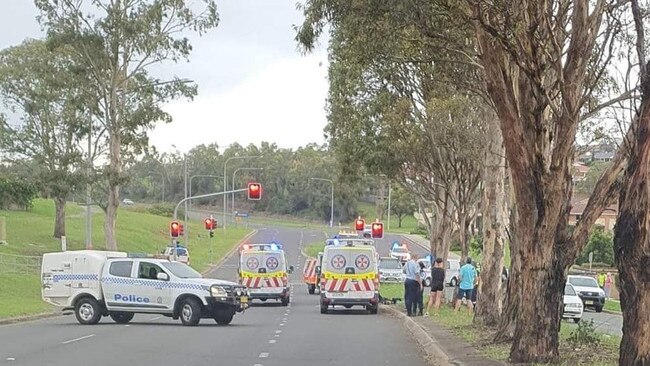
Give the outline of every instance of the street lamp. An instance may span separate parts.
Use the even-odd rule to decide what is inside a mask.
[[[224,164],[224,172],[223,176],[224,182],[224,191],[228,190],[227,189],[227,165],[230,160],[234,159],[238,159],[257,158],[261,156],[234,156],[227,159]],[[223,196],[223,219],[222,224],[225,229],[226,226],[226,216],[227,202],[227,198],[225,194]]]
[[[243,167],[245,168],[240,168],[236,169],[233,173],[232,182],[232,187],[234,190],[235,184],[235,176],[238,171],[243,170],[264,170],[264,168],[248,167]],[[232,193],[231,197],[231,201],[232,213],[234,213],[234,193]]]
[[[192,194],[192,180],[195,178],[207,177],[214,178],[223,178],[222,176],[210,175],[194,175],[190,177],[189,182],[189,195],[191,198]],[[190,205],[190,209],[189,209],[191,212],[192,203],[190,200],[189,205]]]
[[[334,183],[332,180],[324,178],[315,178],[313,177],[309,179],[313,180],[326,181],[331,183],[331,207],[330,224],[330,228],[334,227],[333,226],[333,222],[334,202]]]
[[[164,203],[165,195],[165,181],[164,176],[162,173],[158,172],[150,172],[147,174],[152,175],[159,175],[161,176],[162,184],[162,203]]]

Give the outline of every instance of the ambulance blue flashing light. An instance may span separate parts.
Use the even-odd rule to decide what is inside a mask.
[[[400,245],[398,241],[394,241],[392,244],[392,249],[394,249],[400,247]]]

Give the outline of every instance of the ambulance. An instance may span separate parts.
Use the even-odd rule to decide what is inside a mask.
[[[323,255],[321,266],[320,293],[320,308],[321,314],[326,314],[330,307],[343,306],[348,309],[354,306],[362,306],[372,314],[377,314],[379,298],[378,255],[372,240],[364,239],[337,239],[327,242]]]
[[[316,269],[318,261],[316,258],[307,258],[304,265],[303,270],[303,280],[307,286],[308,292],[310,294],[314,294],[316,289],[317,279]]]
[[[283,306],[287,306],[290,301],[290,291],[288,278],[288,274],[293,271],[293,266],[287,267],[286,256],[281,244],[275,243],[268,244],[245,244],[240,248],[239,255],[239,280],[240,284],[246,286],[250,295],[251,300],[258,299],[264,302],[270,299],[280,300]]]
[[[203,278],[201,274],[185,264],[175,261],[139,255],[134,256],[123,252],[81,250],[43,254],[41,273],[43,300],[66,311],[73,310],[78,322],[85,325],[98,323],[102,317],[108,316],[118,323],[129,323],[137,313],[159,314],[176,319],[180,319],[183,325],[196,326],[202,318],[211,318],[221,325],[229,324],[236,312],[243,312],[248,305],[248,295],[244,286],[224,280]]]

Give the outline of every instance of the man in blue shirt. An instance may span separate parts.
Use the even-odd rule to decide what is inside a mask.
[[[469,257],[467,257],[466,262],[460,269],[459,273],[460,281],[459,286],[458,297],[456,303],[455,310],[458,311],[461,305],[461,301],[464,297],[466,301],[470,315],[473,309],[473,305],[471,300],[475,282],[476,280],[476,270],[472,263],[472,259]]]
[[[404,266],[404,273],[407,275],[404,283],[405,291],[404,299],[408,316],[416,316],[417,297],[420,293],[420,282],[419,267],[416,262],[417,258],[417,254],[412,254],[411,258]]]

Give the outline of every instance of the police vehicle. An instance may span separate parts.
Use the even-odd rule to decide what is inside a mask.
[[[147,257],[132,257],[123,252],[115,252],[87,250],[47,253],[43,255],[41,272],[43,300],[65,310],[73,310],[78,322],[82,324],[97,324],[103,316],[110,316],[116,323],[127,323],[133,319],[135,313],[159,314],[181,320],[183,325],[196,326],[202,318],[212,318],[219,324],[230,324],[236,312],[243,312],[248,304],[248,295],[244,286],[224,280],[202,278],[201,274],[183,263]]]
[[[349,309],[354,306],[362,306],[372,314],[377,314],[379,297],[378,256],[372,240],[361,239],[334,239],[328,241],[323,253],[320,271],[320,312],[325,315],[331,307],[342,306]]]
[[[411,259],[411,254],[409,250],[407,245],[405,244],[400,245],[400,243],[396,241],[392,244],[390,252],[390,257],[398,259],[401,263],[405,263],[409,260]]]
[[[247,287],[251,299],[257,299],[264,301],[271,299],[279,300],[283,306],[287,306],[290,301],[290,290],[288,278],[288,273],[293,272],[293,266],[287,267],[287,263],[285,253],[281,244],[273,242],[266,244],[245,244],[240,248],[239,255],[239,283]]]

